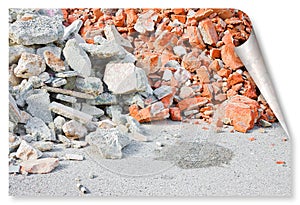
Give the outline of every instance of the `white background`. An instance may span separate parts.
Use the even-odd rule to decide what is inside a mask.
[[[240,204],[242,202],[248,204],[258,203],[265,204],[276,204],[280,203],[291,204],[299,203],[299,167],[297,160],[299,146],[298,129],[300,126],[299,113],[300,64],[299,66],[300,54],[299,50],[300,46],[300,36],[299,7],[296,0],[286,0],[282,1],[270,0],[168,0],[122,0],[75,0],[71,1],[63,0],[58,1],[54,0],[9,0],[5,1],[1,1],[0,12],[1,17],[0,44],[1,51],[0,84],[1,93],[0,98],[0,114],[1,118],[0,127],[1,164],[0,168],[1,174],[1,202],[5,203],[40,204],[48,204],[59,203],[76,204],[88,202],[97,203],[120,203],[125,204],[158,203],[162,204],[167,203],[191,203],[195,204],[204,203]],[[250,16],[267,66],[279,97],[281,106],[292,138],[293,147],[294,171],[294,197],[289,199],[273,198],[167,198],[121,198],[117,199],[111,198],[95,198],[87,200],[73,199],[69,198],[65,199],[52,199],[48,198],[36,199],[30,199],[26,198],[16,199],[8,196],[7,146],[8,114],[8,54],[8,8],[14,7],[33,8],[78,7],[82,8],[103,7],[127,8],[132,7],[154,7],[177,8],[181,7],[200,8],[237,8],[242,10]]]

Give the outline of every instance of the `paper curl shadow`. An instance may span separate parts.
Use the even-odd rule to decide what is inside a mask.
[[[249,36],[248,40],[241,45],[237,47],[235,47],[235,51],[241,60],[262,94],[280,123],[285,132],[289,136],[287,125],[285,122],[284,117],[280,108],[279,102],[273,85],[262,55],[261,50],[258,44],[254,30],[252,29],[251,35]]]

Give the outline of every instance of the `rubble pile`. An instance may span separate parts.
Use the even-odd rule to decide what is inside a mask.
[[[30,173],[48,173],[60,164],[56,158],[43,158],[43,152],[51,150],[55,143],[61,143],[68,147],[80,148],[89,144],[97,146],[104,158],[117,159],[122,158],[122,148],[129,144],[131,140],[144,141],[151,141],[151,136],[139,123],[168,119],[182,121],[196,120],[211,123],[216,115],[221,124],[233,125],[235,130],[242,132],[252,129],[256,122],[268,126],[277,119],[274,115],[240,60],[234,52],[234,47],[246,41],[251,31],[251,24],[247,15],[240,11],[232,9],[9,9],[9,124],[10,160],[12,172],[19,170]],[[224,113],[217,116],[217,111],[220,104]],[[64,160],[72,159],[67,155]],[[74,158],[82,160],[80,156]]]
[[[129,51],[133,51],[136,58],[135,65],[143,69],[147,75],[149,84],[153,91],[153,95],[148,96],[142,96],[142,100],[131,105],[129,109],[131,115],[140,122],[147,122],[169,118],[173,120],[200,119],[211,124],[218,105],[237,95],[244,96],[257,102],[254,107],[256,115],[252,113],[246,114],[240,107],[232,106],[224,107],[236,114],[245,113],[239,117],[251,118],[251,122],[243,130],[233,126],[238,131],[245,132],[253,127],[255,122],[274,122],[276,118],[263,98],[243,64],[234,51],[234,47],[240,45],[248,39],[252,29],[251,23],[248,16],[241,11],[233,9],[187,9],[180,8],[168,9],[80,9],[63,9],[64,17],[64,25],[68,26],[79,19],[83,22],[79,33],[87,43],[94,44],[96,36],[104,36],[108,39],[113,39]],[[107,25],[111,25],[116,28],[115,33],[120,33],[123,38],[112,37],[107,35]],[[229,124],[233,125],[231,121],[238,116],[231,116]],[[127,72],[127,66],[123,65],[122,71]],[[118,79],[115,78],[114,87]],[[111,91],[112,86],[108,85]]]

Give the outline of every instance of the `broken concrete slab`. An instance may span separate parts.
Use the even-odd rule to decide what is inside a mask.
[[[118,101],[116,95],[114,95],[110,93],[106,92],[107,93],[102,93],[93,99],[91,100],[87,100],[87,104],[88,103],[92,105],[113,105],[117,104]]]
[[[76,120],[80,122],[85,124],[86,123],[90,122],[92,119],[94,117],[85,113],[72,108],[64,105],[60,103],[54,102],[52,102],[49,106],[49,108],[51,111],[68,118],[71,119]]]
[[[48,108],[49,104],[50,104],[50,100],[49,96],[51,96],[44,90],[40,90],[40,92],[33,94],[28,97],[27,96],[26,102],[28,105],[27,110],[33,117],[37,117],[44,121],[44,122],[48,123],[52,121],[53,121],[53,119],[51,113]]]
[[[82,20],[78,19],[74,21],[73,20],[72,24],[67,27],[65,27],[64,32],[62,39],[62,40],[66,40],[73,34],[78,33],[83,23]]]
[[[153,93],[158,99],[161,99],[168,95],[172,93],[172,88],[173,87],[164,85],[154,90]]]
[[[76,97],[61,94],[57,94],[55,98],[62,101],[72,103],[73,104],[77,102],[77,98],[74,98]]]
[[[44,121],[37,117],[32,117],[34,118],[29,119],[26,124],[25,126],[26,130],[26,133],[34,135],[38,135],[37,136],[39,140],[50,141],[54,141],[56,140],[55,136],[53,136],[50,130],[47,126]]]
[[[34,16],[32,19],[25,21],[20,20],[16,21],[9,26],[9,37],[12,41],[22,45],[46,44],[56,41],[61,38],[62,38],[64,30],[64,28],[61,22],[56,20],[57,19],[46,16]]]
[[[87,77],[83,78],[77,77],[76,82],[76,89],[77,87],[79,91],[90,94],[96,96],[103,92],[103,87],[101,79],[96,77]]]
[[[57,93],[73,96],[78,98],[87,99],[94,99],[95,97],[89,94],[85,93],[78,92],[71,90],[64,89],[60,88],[56,88],[45,86],[42,87],[47,90],[49,92]]]
[[[22,140],[20,145],[16,153],[16,157],[17,157],[23,160],[24,161],[33,159],[37,159],[41,157],[43,155],[42,152],[35,148],[24,140]]]
[[[41,174],[45,174],[49,173],[56,168],[59,164],[59,160],[56,158],[45,158],[41,159],[38,159],[25,161],[20,164],[22,173]]]
[[[79,45],[76,41],[75,39],[72,39],[68,40],[63,51],[64,56],[68,64],[72,69],[76,71],[81,75],[86,77],[91,75],[91,62],[87,54],[86,53]]]
[[[90,145],[94,145],[98,147],[104,158],[109,159],[121,159],[122,157],[122,148],[126,146],[130,143],[130,140],[128,136],[122,133],[117,129],[116,128],[108,129],[104,129],[98,128],[95,132],[91,132],[90,134],[86,136],[86,140]]]
[[[45,71],[46,67],[46,65],[42,58],[38,55],[24,52],[25,53],[22,53],[18,63],[18,65],[14,70],[15,77],[16,76],[22,78],[28,78],[31,76],[37,76],[44,71]]]
[[[42,152],[49,151],[53,149],[54,145],[54,143],[53,142],[37,141],[38,142],[33,142],[31,145],[35,148]]]
[[[95,106],[90,105],[86,103],[82,103],[81,105],[81,109],[79,109],[83,112],[98,118],[99,117],[100,117],[104,115],[104,111],[99,108],[98,108]]]
[[[106,68],[103,81],[107,84],[109,90],[113,92],[115,94],[126,94],[141,91],[145,91],[147,87],[148,81],[147,77],[143,69],[137,67],[132,63],[109,63],[106,67]],[[118,73],[118,75],[115,74]]]
[[[22,53],[28,53],[35,54],[35,49],[31,47],[27,47],[22,45],[11,45],[13,46],[9,46],[9,65],[16,64],[17,64],[20,58]]]
[[[131,45],[130,41],[121,36],[120,34],[114,25],[106,25],[104,28],[104,33],[108,41],[113,41],[122,46],[128,51],[131,52],[134,50],[132,45]]]

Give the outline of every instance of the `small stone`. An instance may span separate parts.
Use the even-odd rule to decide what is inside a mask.
[[[57,113],[58,114],[74,120],[77,120],[82,123],[87,123],[91,121],[93,117],[93,116],[87,114],[72,108],[56,102],[52,102],[49,106],[49,109],[53,112]]]
[[[271,127],[272,125],[273,124],[265,120],[261,119],[260,121],[259,119],[259,124],[263,127]]]
[[[80,78],[78,77],[76,80],[76,87],[82,92],[83,92],[94,95],[94,96],[98,96],[99,94],[103,92],[103,87],[101,79],[96,77],[92,77]]]
[[[42,159],[37,159],[25,161],[20,164],[21,168],[21,172],[23,173],[25,172],[35,174],[44,174],[49,173],[56,168],[59,164],[59,160],[56,158],[44,158]]]
[[[88,104],[84,103],[82,103],[81,110],[82,112],[86,113],[95,117],[100,117],[104,115],[104,111],[99,108],[95,107],[97,106],[92,106]]]
[[[54,143],[52,142],[47,142],[40,141],[32,143],[32,146],[41,151],[41,152],[48,151],[52,150],[54,146]]]
[[[18,137],[13,135],[12,133],[9,133],[10,138],[9,143],[9,153],[11,153],[16,151],[20,145],[22,140]],[[13,140],[10,139],[13,138]]]
[[[51,86],[54,87],[60,87],[66,84],[67,84],[67,80],[63,78],[56,78],[51,82]]]
[[[85,52],[79,45],[76,41],[75,39],[72,39],[68,40],[63,51],[64,57],[65,57],[68,64],[69,65],[70,65],[72,69],[76,71],[83,76],[90,76],[91,72],[91,64],[90,60],[88,56]]]
[[[93,179],[97,176],[95,175],[94,175],[91,171],[89,174],[89,178],[92,179]]]
[[[68,160],[83,161],[84,159],[85,158],[81,155],[75,154],[67,154],[66,153],[65,158]]]
[[[140,91],[146,91],[148,80],[146,75],[143,69],[137,67],[132,63],[110,63],[106,65],[106,67],[103,80],[106,84],[107,85],[109,90],[113,92],[115,94],[125,94],[132,93]],[[115,74],[118,73],[118,75]]]
[[[218,40],[218,35],[215,29],[215,27],[211,20],[211,19],[208,18],[199,22],[199,29],[203,38],[203,40],[206,44],[213,45],[211,44],[216,44],[219,39]]]
[[[37,76],[44,71],[45,71],[46,67],[45,63],[41,57],[35,54],[27,53],[22,53],[22,54],[18,63],[18,65],[14,70],[14,72],[15,76],[23,78],[28,78],[31,76]]]
[[[71,139],[79,139],[85,137],[87,134],[88,133],[86,127],[80,123],[74,120],[72,120],[70,121],[65,123],[62,127],[62,129],[66,136],[67,137]]]
[[[67,39],[73,34],[78,33],[83,23],[82,20],[78,19],[74,21],[73,21],[71,25],[70,25],[64,29],[64,33],[62,39],[62,40],[66,40]]]
[[[150,10],[145,13],[139,15],[137,20],[134,26],[134,29],[138,32],[142,33],[142,34],[147,32],[148,31],[154,31],[154,24],[155,26],[154,20],[155,22],[158,18],[158,16],[154,10]]]
[[[63,78],[75,77],[79,75],[80,74],[76,71],[63,71],[65,72],[61,72],[55,73],[55,75],[56,77]]]
[[[61,100],[65,102],[68,102],[73,104],[77,102],[77,98],[74,98],[76,97],[61,94],[57,94],[55,98],[59,100]]]
[[[62,143],[68,148],[69,147],[71,147],[72,143],[72,141],[70,139],[63,135],[59,134],[58,135],[58,140]]]
[[[172,93],[172,88],[173,87],[164,85],[154,90],[153,93],[158,99],[161,99],[166,96]]]
[[[86,147],[88,144],[86,141],[80,141],[72,140],[71,143],[71,147],[79,149],[80,148]]]
[[[50,78],[50,76],[48,72],[41,72],[43,73],[39,74],[38,78],[43,82],[48,81]]]
[[[159,142],[156,142],[156,146],[161,147],[165,146],[162,144],[164,143]]]
[[[195,94],[193,89],[190,87],[186,86],[182,86],[180,90],[179,96],[182,100],[183,99],[194,96],[194,94]]]
[[[24,140],[22,140],[20,145],[16,153],[16,157],[17,157],[23,160],[24,161],[33,159],[37,159],[41,157],[43,155],[42,152],[35,148],[29,144]]]
[[[54,72],[58,72],[66,70],[65,69],[64,61],[63,61],[53,53],[50,51],[46,50],[45,52],[44,50],[43,56],[45,60],[45,62]]]
[[[166,69],[164,72],[162,79],[162,80],[166,81],[170,81],[173,76],[172,70],[171,72],[169,69]]]
[[[64,29],[62,23],[54,18],[49,17],[41,15],[31,19],[32,20],[25,21],[21,21],[23,20],[16,21],[9,26],[9,37],[10,39],[18,44],[26,45],[43,44],[47,44],[55,41],[59,39],[63,36]]]
[[[20,165],[9,165],[9,174],[13,174],[20,173],[20,167],[21,169]]]
[[[182,46],[176,46],[172,48],[174,49],[173,50],[176,55],[180,57],[182,57],[187,54],[186,49]]]
[[[16,64],[17,64],[20,58],[22,53],[28,53],[35,54],[35,49],[30,47],[28,47],[21,45],[11,45],[13,46],[9,46],[9,65]]]
[[[62,116],[58,116],[54,119],[54,123],[55,129],[60,130],[62,129],[63,124],[65,124],[65,118],[61,117]]]
[[[38,137],[38,139],[48,141],[46,140],[53,141],[55,140],[55,136],[53,136],[50,130],[47,126],[44,121],[37,117],[32,117],[34,118],[29,119],[26,124],[25,126],[26,130],[26,133],[39,136]]]

